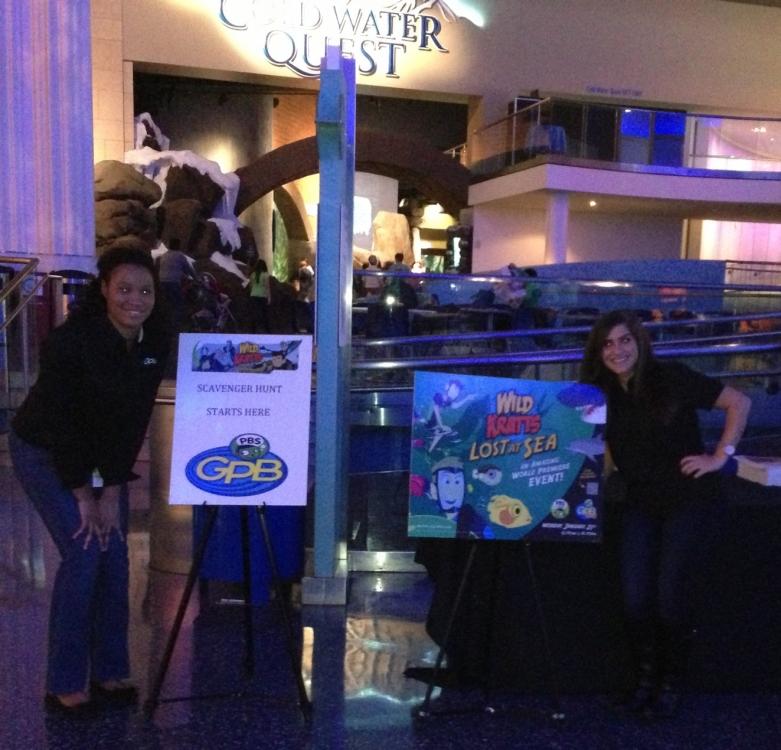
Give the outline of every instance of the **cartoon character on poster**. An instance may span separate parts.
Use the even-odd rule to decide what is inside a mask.
[[[410,476],[409,535],[416,537],[494,539],[516,539],[526,536],[537,539],[564,538],[591,542],[600,539],[600,482],[604,447],[605,398],[595,386],[557,382],[525,381],[477,376],[454,376],[437,373],[416,373]]]
[[[259,343],[255,341],[240,341],[237,347],[231,339],[223,340],[207,340],[196,342],[192,352],[192,371],[217,373],[236,372],[247,372],[268,374],[277,370],[296,370],[298,366],[298,359],[300,340],[285,340]]]

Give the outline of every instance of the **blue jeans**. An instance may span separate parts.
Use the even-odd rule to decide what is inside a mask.
[[[126,678],[129,674],[128,639],[128,588],[129,572],[127,544],[112,530],[107,551],[101,551],[98,541],[93,539],[85,550],[83,535],[75,540],[71,538],[81,524],[76,497],[60,480],[47,450],[28,444],[12,431],[9,435],[9,447],[15,473],[59,550],[61,561],[54,581],[49,623],[49,641],[46,689],[51,694],[64,694],[86,690],[88,678],[100,682]],[[126,539],[128,514],[128,494],[126,484],[122,489],[120,501],[121,527]]]
[[[716,536],[718,519],[723,509],[723,503],[717,497],[686,501],[673,511],[663,514],[650,513],[635,505],[629,505],[625,510],[621,548],[621,576],[625,613],[630,623],[658,623],[675,632],[684,632],[693,625],[692,596],[706,556],[712,548]]]

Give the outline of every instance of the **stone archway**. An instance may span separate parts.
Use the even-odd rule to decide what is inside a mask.
[[[466,206],[470,174],[469,170],[455,160],[432,147],[409,138],[372,130],[358,129],[356,136],[356,170],[390,177],[410,183],[423,195],[440,204],[447,213],[457,216],[460,210]],[[235,211],[237,216],[262,196],[288,183],[319,171],[316,135],[276,148],[248,165],[235,170],[241,182]]]
[[[310,239],[306,225],[303,219],[298,205],[293,197],[290,193],[284,186],[273,188],[274,199],[274,203],[285,225],[289,239],[307,241]]]

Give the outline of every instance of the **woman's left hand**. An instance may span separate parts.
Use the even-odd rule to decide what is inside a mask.
[[[726,464],[727,457],[722,457],[711,454],[705,453],[703,454],[691,455],[683,458],[680,463],[681,470],[684,475],[698,478],[709,473],[717,472]]]

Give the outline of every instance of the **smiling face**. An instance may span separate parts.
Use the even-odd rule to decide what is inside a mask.
[[[151,313],[155,302],[154,280],[149,270],[141,266],[130,264],[121,264],[112,271],[108,280],[101,283],[101,291],[106,301],[107,315],[114,326],[125,339],[130,340],[137,338],[140,329]]]
[[[634,372],[639,356],[638,343],[625,324],[619,324],[611,329],[603,342],[601,352],[601,359],[606,368],[615,374],[622,385],[626,385]]]

